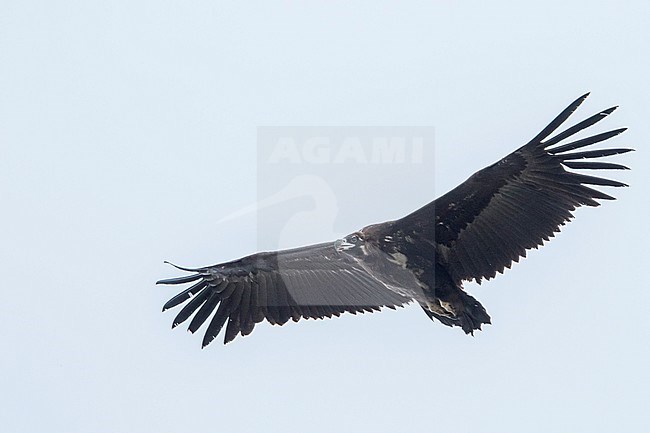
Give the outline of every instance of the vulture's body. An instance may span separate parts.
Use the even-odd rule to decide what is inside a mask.
[[[459,326],[468,334],[491,322],[488,313],[478,301],[463,291],[462,281],[489,279],[526,255],[526,250],[540,246],[572,218],[572,211],[581,206],[599,206],[598,199],[609,200],[614,198],[587,185],[627,186],[620,182],[573,172],[565,169],[628,169],[622,165],[591,160],[630,151],[622,148],[587,150],[583,149],[622,133],[624,128],[565,143],[566,139],[594,124],[613,112],[615,107],[598,113],[552,137],[548,138],[577,108],[588,95],[584,95],[574,102],[528,143],[494,164],[476,173],[456,188],[416,211],[400,219],[366,227],[340,240],[289,250],[259,253],[231,262],[195,269],[183,269],[194,273],[188,276],[160,281],[164,284],[195,283],[165,304],[163,311],[188,301],[175,318],[174,327],[194,315],[188,328],[193,333],[213,314],[203,340],[203,347],[211,342],[225,326],[225,344],[235,338],[237,334],[248,335],[262,319],[281,326],[291,319],[332,317],[347,312],[379,311],[382,307],[393,308],[417,301],[429,317],[449,326]]]

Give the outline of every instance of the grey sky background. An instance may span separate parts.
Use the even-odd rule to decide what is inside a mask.
[[[3,299],[0,305],[0,424],[5,432],[351,431],[564,432],[646,431],[648,423],[650,340],[647,244],[650,66],[650,2],[640,1],[451,2],[297,2],[7,1],[0,6],[0,257]],[[435,127],[435,166],[427,179],[404,188],[395,203],[377,200],[377,191],[340,210],[337,227],[349,231],[414,210],[526,142],[571,101],[588,90],[593,92],[574,118],[574,122],[612,105],[622,107],[595,129],[631,128],[610,142],[617,147],[632,146],[638,151],[615,159],[633,168],[612,175],[632,185],[612,192],[620,199],[596,209],[583,209],[555,240],[491,282],[466,286],[487,308],[494,322],[473,338],[431,321],[417,308],[275,327],[259,324],[252,335],[224,347],[219,340],[200,351],[200,336],[169,329],[174,313],[159,310],[177,289],[153,286],[156,279],[177,275],[163,260],[198,266],[241,257],[259,248],[254,214],[217,224],[218,220],[257,200],[257,126],[429,125]],[[314,237],[327,240],[332,228],[313,226]],[[364,182],[372,192],[373,179],[350,176],[350,182]]]

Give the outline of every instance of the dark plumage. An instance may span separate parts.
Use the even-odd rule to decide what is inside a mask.
[[[358,313],[377,311],[384,307],[393,308],[417,301],[428,316],[450,326],[459,326],[468,334],[491,321],[482,304],[462,290],[462,281],[489,279],[526,255],[526,250],[540,246],[573,217],[572,211],[581,206],[599,206],[598,200],[610,200],[614,198],[586,185],[627,186],[621,182],[569,171],[565,169],[628,169],[621,165],[592,159],[631,151],[623,148],[576,151],[623,133],[624,127],[563,144],[559,143],[603,119],[614,111],[615,107],[602,111],[552,137],[548,138],[577,108],[588,95],[584,95],[576,100],[528,143],[494,164],[477,172],[459,186],[418,210],[400,219],[366,227],[340,240],[289,250],[259,253],[226,263],[194,269],[179,268],[193,273],[189,276],[158,281],[162,284],[195,283],[165,304],[163,311],[187,302],[174,319],[174,327],[193,316],[188,329],[194,333],[214,314],[208,325],[202,346],[209,344],[225,326],[225,344],[238,335],[250,335],[256,323],[265,319],[271,323],[281,325],[291,320],[337,316],[345,312]]]

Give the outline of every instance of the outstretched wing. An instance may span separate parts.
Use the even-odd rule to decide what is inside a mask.
[[[540,246],[573,217],[572,211],[581,206],[599,206],[597,199],[611,200],[615,198],[585,185],[628,186],[621,182],[574,172],[565,169],[628,169],[622,165],[591,160],[596,158],[624,153],[633,150],[620,148],[574,151],[603,141],[624,132],[625,128],[617,129],[563,144],[559,143],[603,119],[614,111],[615,107],[600,112],[545,141],[577,108],[587,98],[587,94],[574,101],[531,141],[496,163],[477,172],[459,186],[422,208],[394,223],[392,229],[401,230],[419,242],[434,244],[438,262],[445,264],[453,281],[489,279],[526,255],[526,250]]]
[[[408,303],[410,299],[396,293],[362,269],[353,258],[342,252],[337,251],[334,242],[275,252],[258,253],[235,261],[197,269],[180,269],[195,272],[188,276],[158,281],[159,284],[178,284],[195,282],[195,284],[169,300],[163,307],[163,311],[177,306],[189,300],[174,319],[173,328],[182,323],[195,313],[188,330],[194,334],[216,309],[203,339],[203,347],[210,343],[226,325],[224,343],[231,342],[239,333],[243,336],[251,333],[255,325],[265,319],[272,324],[282,325],[290,319],[297,321],[303,318],[320,319],[339,315],[345,312],[356,313],[379,311],[381,307],[394,308]]]

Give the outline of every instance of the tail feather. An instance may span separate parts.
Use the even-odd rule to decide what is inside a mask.
[[[431,320],[436,319],[446,326],[454,327],[455,326],[461,327],[466,334],[473,334],[474,330],[481,330],[482,324],[491,324],[491,319],[483,306],[474,298],[463,291],[459,288],[455,288],[452,292],[448,293],[442,298],[437,298],[425,305],[421,303],[421,307]]]

